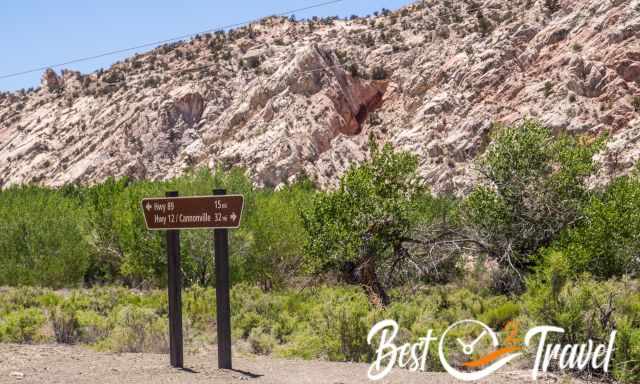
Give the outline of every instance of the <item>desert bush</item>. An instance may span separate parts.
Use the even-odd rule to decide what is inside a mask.
[[[69,306],[60,305],[50,315],[56,341],[59,343],[69,344],[73,344],[79,339],[79,328],[80,328],[77,316],[75,310]]]
[[[112,330],[113,326],[108,317],[113,314],[116,309],[128,304],[143,306],[150,302],[160,313],[163,309],[163,304],[150,299],[156,296],[152,291],[143,295],[145,299],[140,299],[141,296],[122,288],[106,287],[104,288],[94,288],[90,290],[83,290],[73,291],[56,301],[56,306],[48,306],[49,317],[53,328],[56,341],[62,343],[73,344],[78,342],[92,344],[104,340]]]
[[[125,74],[117,70],[110,70],[105,72],[100,77],[103,82],[105,82],[109,84],[114,84],[120,82],[124,82],[125,80]]]
[[[26,309],[17,309],[5,315],[0,322],[0,341],[4,342],[19,343],[30,343],[42,339],[41,329],[46,322],[46,318],[40,308],[28,308]]]
[[[637,363],[640,361],[640,331],[637,320],[631,319],[625,316],[621,316],[616,324],[618,332],[616,340],[616,362],[613,369],[613,376],[622,383],[637,383],[640,379],[640,364]],[[635,304],[635,314],[639,311],[637,300]]]
[[[545,0],[544,3],[545,6],[548,11],[553,14],[561,9],[560,1],[558,0]]]
[[[252,349],[261,353],[271,353],[286,357],[319,358],[340,361],[366,361],[372,352],[366,344],[366,334],[370,326],[368,322],[371,309],[364,294],[355,288],[316,288],[303,293],[285,292],[275,292],[267,294],[260,290],[246,286],[232,290],[232,304],[238,308],[232,320],[236,337],[247,339]]]
[[[262,327],[257,327],[252,329],[247,339],[250,345],[252,352],[259,355],[267,355],[271,354],[276,343],[275,338],[269,333],[265,332]]]
[[[183,311],[192,326],[197,327],[203,330],[206,329],[215,323],[216,309],[216,297],[215,290],[202,287],[197,285],[191,287],[184,292],[183,297]]]
[[[479,319],[498,331],[503,331],[511,320],[521,321],[528,326],[550,324],[565,328],[567,332],[555,341],[566,343],[581,343],[590,338],[601,343],[613,329],[618,329],[613,376],[624,383],[635,383],[639,374],[636,362],[639,356],[640,288],[637,281],[630,280],[599,282],[587,276],[575,277],[566,258],[555,253],[528,279],[527,292],[521,299],[494,295],[489,291],[463,288],[454,284],[390,289],[391,303],[384,311],[371,305],[366,294],[355,286],[318,286],[297,290],[276,290],[266,293],[257,286],[237,284],[231,291],[233,338],[249,345],[251,353],[270,354],[282,357],[341,361],[370,362],[375,352],[366,342],[366,336],[372,325],[383,319],[395,319],[401,328],[396,343],[415,342],[432,328],[437,336],[454,322],[464,319]],[[0,342],[31,342],[45,340],[40,331],[45,323],[47,314],[50,322],[60,318],[59,310],[70,311],[65,319],[74,318],[70,340],[96,345],[100,349],[118,352],[167,352],[168,321],[166,314],[166,292],[160,290],[137,292],[112,288],[74,291],[67,292],[33,291],[24,302],[31,306],[27,309],[11,304],[11,310],[0,320]],[[185,342],[195,342],[213,331],[215,315],[215,288],[192,287],[184,293]],[[437,348],[432,348],[427,359],[428,370],[442,370],[437,357]],[[467,338],[469,330],[459,329],[454,336]],[[19,289],[8,289],[2,296],[15,296]],[[96,305],[105,305],[100,313],[90,309]],[[109,295],[119,296],[109,301],[104,298]],[[456,344],[446,345],[447,351]],[[54,303],[53,311],[47,303]],[[60,297],[52,301],[51,295]]]
[[[494,329],[499,330],[503,329],[509,321],[515,320],[521,313],[521,305],[517,303],[508,301],[489,309],[484,313],[482,317],[482,321]]]
[[[157,87],[161,82],[161,80],[159,77],[155,76],[146,77],[143,83],[143,87],[148,88],[150,87],[153,88]]]
[[[146,308],[142,308],[131,305],[127,305],[120,308],[114,313],[113,318],[114,328],[108,339],[105,340],[102,345],[112,351],[117,352],[143,352],[166,353],[168,350],[168,319],[157,315],[152,309]]]
[[[387,73],[383,66],[379,65],[374,67],[371,71],[371,78],[374,80],[385,80],[387,77]]]
[[[543,91],[545,98],[549,98],[553,93],[554,92],[553,90],[554,84],[550,81],[545,81],[543,88]]]
[[[324,343],[323,352],[330,361],[350,361],[359,362],[370,361],[374,353],[373,349],[366,343],[366,337],[371,325],[375,323],[373,317],[376,313],[370,306],[366,297],[357,291],[339,290],[340,294],[335,296],[335,291],[325,289],[320,292],[322,302],[320,316],[312,320],[317,328],[320,336]]]
[[[45,308],[55,306],[59,301],[59,296],[47,290],[40,288],[25,286],[24,287],[14,288],[0,288],[0,316],[5,315],[16,310],[32,308]]]
[[[564,343],[581,343],[591,339],[598,343],[606,343],[612,331],[617,329],[618,333],[616,349],[613,358],[613,377],[624,382],[636,382],[640,376],[637,362],[640,355],[640,341],[637,330],[640,323],[640,288],[637,281],[625,279],[621,280],[597,281],[587,274],[575,276],[569,259],[559,251],[547,254],[545,262],[528,281],[528,290],[524,297],[524,306],[530,318],[545,324],[551,324],[564,328],[566,333],[553,337]]]
[[[482,36],[486,36],[491,30],[492,29],[492,25],[490,21],[486,18],[480,9],[477,10],[476,16],[478,24],[478,29],[480,32]]]
[[[88,344],[94,344],[106,339],[111,331],[111,325],[108,318],[99,314],[98,312],[87,310],[80,310],[75,313],[75,318],[77,319],[78,329],[78,342]]]
[[[353,78],[357,78],[362,76],[361,75],[359,67],[357,63],[353,62],[346,65],[346,67],[347,71],[350,73]]]

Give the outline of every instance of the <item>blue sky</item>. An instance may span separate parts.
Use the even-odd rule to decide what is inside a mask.
[[[64,1],[22,0],[3,2],[0,11],[0,76],[115,50],[166,39],[232,24],[321,3],[328,0],[242,0],[222,1],[202,0],[178,1],[152,0]],[[339,3],[296,13],[297,19],[315,16],[337,16],[345,17],[355,14],[363,16],[383,8],[396,9],[411,2],[410,0],[344,0]],[[15,77],[0,79],[0,90],[14,90],[39,85],[41,71]],[[134,51],[67,66],[72,69],[88,72],[105,67],[120,59],[133,55]],[[141,52],[152,48],[144,48]]]

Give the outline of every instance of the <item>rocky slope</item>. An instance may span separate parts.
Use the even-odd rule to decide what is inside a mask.
[[[364,159],[368,134],[420,155],[421,170],[437,191],[462,191],[474,180],[472,161],[484,150],[494,123],[510,124],[528,116],[539,119],[557,131],[592,134],[608,132],[610,145],[599,157],[604,166],[599,182],[629,170],[640,157],[640,0],[513,0],[434,0],[417,2],[398,11],[349,20],[319,19],[303,21],[272,17],[236,31],[198,36],[189,41],[163,46],[92,74],[45,71],[40,89],[0,95],[0,186],[31,182],[56,185],[72,182],[88,183],[119,175],[155,179],[169,177],[196,166],[246,166],[257,184],[275,187],[305,173],[324,186],[331,186],[350,164]]]

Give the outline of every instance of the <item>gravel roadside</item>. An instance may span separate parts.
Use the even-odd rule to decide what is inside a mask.
[[[79,346],[55,345],[24,345],[0,344],[0,383],[67,384],[130,384],[134,383],[153,384],[203,383],[214,384],[245,383],[256,384],[355,384],[373,383],[367,379],[368,364],[360,364],[289,360],[252,356],[234,356],[234,370],[219,370],[216,366],[217,359],[215,350],[185,355],[185,370],[172,369],[168,363],[168,356],[163,354],[103,353]],[[444,373],[416,373],[395,369],[391,375],[376,383],[393,384],[452,384],[460,382]],[[497,373],[478,383],[507,384],[519,384],[532,381],[527,371]],[[566,378],[549,377],[536,383],[583,383],[585,382]]]

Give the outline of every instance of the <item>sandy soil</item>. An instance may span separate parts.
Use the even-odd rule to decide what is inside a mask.
[[[157,383],[222,384],[246,382],[252,384],[347,384],[372,383],[366,376],[368,364],[335,363],[312,361],[296,361],[247,356],[234,356],[234,370],[217,370],[217,357],[214,350],[185,356],[185,370],[174,369],[169,366],[168,355],[156,354],[129,354],[99,353],[84,347],[56,345],[20,345],[2,344],[0,348],[0,383],[69,384],[125,384],[136,383],[153,384]],[[397,369],[391,375],[377,383],[394,384],[452,384],[460,383],[446,374],[438,373],[414,373]],[[526,371],[500,373],[480,382],[487,384],[521,384],[532,381]],[[549,377],[536,383],[584,383],[581,381]]]

